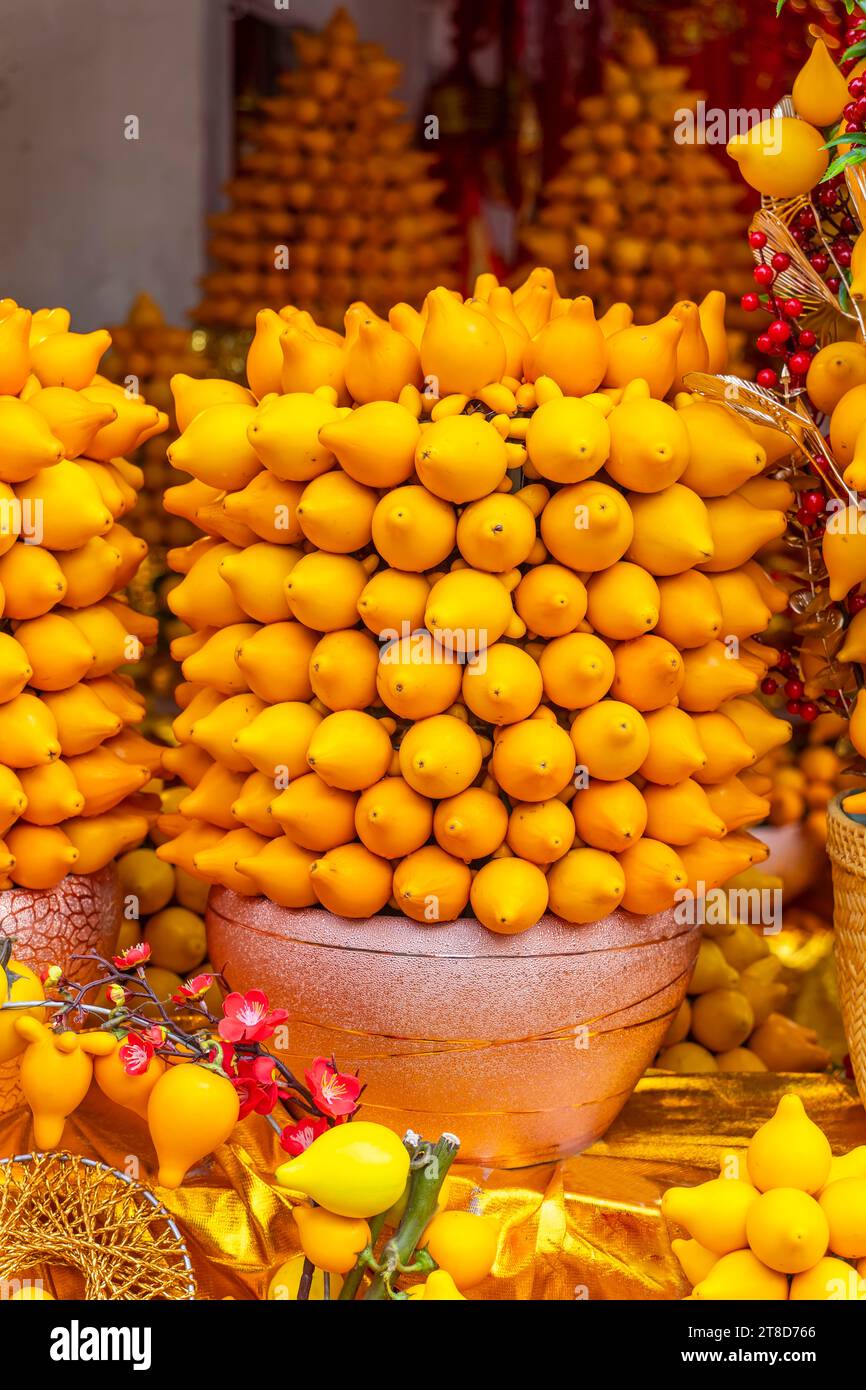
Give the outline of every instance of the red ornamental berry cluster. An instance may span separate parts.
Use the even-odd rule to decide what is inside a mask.
[[[821,536],[825,530],[826,522],[825,512],[827,501],[825,493],[817,489],[810,489],[802,494],[796,514],[797,520],[817,537]]]
[[[772,696],[778,692],[780,680],[786,699],[786,709],[789,715],[800,718],[810,723],[816,719],[820,711],[815,701],[803,699],[805,691],[803,681],[797,676],[793,657],[790,651],[783,649],[779,653],[777,664],[772,675],[768,675],[762,680],[760,688],[765,695]],[[829,695],[837,692],[825,692]]]
[[[766,255],[767,237],[763,231],[754,230],[749,233],[750,246],[760,254],[760,260],[753,270],[754,281],[766,293],[750,292],[742,296],[741,307],[749,313],[763,308],[772,315],[771,323],[756,337],[756,346],[759,352],[786,364],[795,389],[802,386],[817,345],[816,335],[809,329],[797,329],[796,322],[803,314],[803,303],[797,297],[781,298],[774,289],[778,276],[790,267],[791,258],[786,252],[776,252],[768,259]],[[817,236],[818,230],[814,214],[811,209],[803,209],[794,220],[792,231],[799,243],[807,250],[810,239]],[[757,373],[758,385],[772,389],[779,384],[779,371],[773,367],[764,367]],[[827,277],[827,285],[835,278],[834,292],[839,289],[839,277]],[[824,270],[831,265],[830,257],[823,253]],[[828,187],[834,198],[839,198],[834,189]]]

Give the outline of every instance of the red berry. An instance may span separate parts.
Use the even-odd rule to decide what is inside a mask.
[[[795,220],[797,224],[803,227],[813,227],[815,220],[815,216],[812,208],[803,208],[797,215]]]
[[[835,275],[827,278],[825,283],[832,293],[837,294],[841,284],[841,278]]]
[[[808,371],[812,360],[808,353],[802,352],[797,352],[788,357],[788,365],[791,372],[796,375],[805,375]]]
[[[860,133],[861,128],[859,120],[855,120],[846,122],[845,133]],[[828,207],[832,206],[835,201],[835,194],[832,202],[826,200],[822,194],[818,196],[823,206]],[[832,193],[834,190],[828,190]]]
[[[791,669],[793,665],[793,659],[790,652],[783,648],[779,653],[778,660],[778,666],[783,672]]]
[[[814,518],[811,513],[801,506],[797,510],[795,514],[798,521],[805,526],[810,526]]]
[[[858,594],[854,594],[849,597],[847,601],[847,605],[849,612],[853,615],[863,610],[866,606],[866,595]]]
[[[802,494],[802,505],[809,511],[814,514],[823,510],[825,505],[825,494],[817,490],[809,490]]]
[[[808,701],[803,703],[800,709],[800,715],[805,721],[810,722],[814,721],[817,717],[819,713],[819,708],[814,702]]]
[[[778,377],[776,372],[772,369],[764,368],[757,373],[757,383],[766,389],[773,389],[778,383]]]
[[[784,343],[791,335],[791,326],[783,320],[779,319],[771,322],[766,331],[772,341],[776,343]]]
[[[784,689],[786,696],[790,699],[800,699],[803,694],[803,685],[800,680],[792,678],[785,682]]]
[[[800,712],[800,705],[798,701],[790,700],[786,704],[787,712],[792,716],[797,716]]]
[[[851,120],[855,117],[857,110],[857,101],[851,101],[844,106],[842,114],[846,120]]]
[[[848,84],[848,90],[852,97],[857,98],[861,97],[866,91],[866,85],[861,75],[853,78]]]
[[[753,277],[756,283],[763,287],[771,285],[775,279],[775,273],[770,265],[764,264],[760,264],[755,267],[753,271]]]
[[[827,689],[824,693],[827,698],[833,700],[838,699],[840,695],[840,691],[837,689]]]
[[[823,251],[819,251],[812,254],[809,258],[811,264],[818,274],[824,275],[830,264],[830,257]]]
[[[839,265],[843,267],[850,266],[852,258],[852,249],[849,245],[836,249],[836,259]]]
[[[852,217],[846,214],[840,221],[840,230],[844,233],[849,235],[855,233],[857,230],[857,225]]]
[[[772,695],[778,690],[778,683],[771,677],[765,677],[761,682],[760,688],[762,692],[767,695]]]
[[[866,114],[866,96],[859,98],[855,104],[855,119],[861,122]]]
[[[808,349],[814,347],[817,341],[816,334],[810,330],[805,330],[798,336],[798,347],[802,349]]]
[[[789,254],[782,252],[776,252],[771,259],[771,266],[778,272],[784,272],[791,266],[791,258]]]
[[[750,231],[748,239],[750,246],[755,249],[763,249],[767,243],[767,236],[763,231],[757,230]]]
[[[801,300],[795,297],[792,297],[784,301],[782,308],[786,316],[790,318],[797,318],[803,313],[803,306]]]
[[[774,345],[772,340],[767,333],[761,333],[756,339],[756,347],[761,353],[768,354],[772,352]]]
[[[743,310],[747,312],[755,312],[760,306],[760,296],[755,292],[748,292],[742,295],[740,303]]]
[[[826,209],[832,208],[838,202],[838,196],[835,190],[831,188],[823,187],[818,195],[818,201],[821,206]],[[859,129],[855,124],[852,129]],[[849,121],[849,127],[853,125]]]

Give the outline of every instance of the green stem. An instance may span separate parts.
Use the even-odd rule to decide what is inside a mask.
[[[353,1269],[348,1273],[338,1295],[338,1301],[350,1301],[354,1298],[367,1268],[367,1256],[372,1257],[375,1246],[384,1225],[386,1213],[382,1213],[369,1220],[370,1238],[369,1245],[360,1254]]]
[[[399,1228],[386,1244],[379,1259],[380,1272],[376,1273],[364,1296],[364,1301],[384,1301],[395,1296],[393,1281],[399,1273],[411,1264],[413,1255],[427,1225],[437,1209],[439,1192],[459,1149],[459,1140],[454,1136],[446,1133],[433,1145],[426,1143],[419,1144],[412,1162],[408,1203]]]

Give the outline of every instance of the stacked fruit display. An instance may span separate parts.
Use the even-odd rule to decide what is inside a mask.
[[[451,217],[436,206],[442,185],[431,174],[431,156],[412,148],[415,132],[393,92],[402,70],[379,45],[360,42],[355,25],[343,9],[338,11],[320,34],[293,32],[299,66],[280,76],[281,93],[260,103],[259,119],[227,189],[229,209],[211,216],[210,256],[217,268],[202,278],[203,299],[192,315],[200,324],[251,327],[261,304],[277,309],[291,300],[306,307],[325,325],[338,325],[345,303],[361,297],[381,311],[397,296],[417,303],[431,282],[447,281],[460,250]],[[328,343],[327,334],[306,314],[296,322],[295,354],[303,355],[308,337]]]
[[[739,295],[748,276],[751,257],[742,243],[744,216],[736,210],[742,192],[710,151],[694,109],[699,94],[684,89],[685,68],[660,65],[652,42],[640,28],[627,31],[615,60],[604,65],[602,94],[585,97],[579,103],[580,122],[564,140],[568,160],[546,187],[535,221],[523,229],[522,240],[528,256],[550,264],[567,294],[588,293],[604,308],[619,297],[633,303],[638,321],[648,321],[663,313],[672,296],[697,297],[718,289]]]
[[[743,828],[766,815],[767,803],[747,791],[738,774],[791,732],[751,697],[770,660],[754,637],[767,624],[775,594],[753,553],[785,527],[785,516],[748,490],[766,463],[763,445],[725,409],[677,392],[688,369],[722,364],[724,329],[684,301],[655,325],[637,328],[623,304],[597,323],[589,299],[560,299],[551,271],[537,269],[514,295],[485,276],[473,301],[434,289],[420,314],[400,314],[403,331],[352,308],[347,337],[326,354],[311,340],[301,362],[270,321],[261,319],[247,364],[250,390],[230,382],[182,383],[176,404],[183,433],[169,454],[192,481],[166,494],[168,510],[195,519],[206,535],[169,559],[184,577],[168,601],[191,631],[173,644],[184,675],[168,766],[190,786],[158,855],[213,882],[293,908],[319,903],[339,915],[364,918],[391,907],[421,922],[447,922],[470,908],[492,931],[512,933],[530,928],[548,908],[570,923],[591,922],[620,906],[641,915],[668,909],[679,890],[719,884],[766,853]]]
[[[165,428],[165,417],[138,394],[129,394],[96,372],[111,339],[105,330],[83,334],[69,331],[69,315],[62,309],[31,311],[0,300],[0,579],[4,621],[0,642],[0,795],[2,882],[39,890],[53,887],[69,872],[85,874],[102,868],[116,853],[141,839],[149,823],[150,801],[135,798],[159,765],[159,753],[132,728],[141,718],[144,704],[119,668],[138,657],[143,642],[153,641],[156,623],[136,612],[122,596],[148,548],[121,521],[136,503],[142,472],[122,456]]]
[[[732,1151],[722,1156],[720,1177],[693,1188],[669,1188],[662,1200],[662,1210],[668,1221],[687,1230],[690,1239],[673,1239],[672,1249],[693,1289],[690,1298],[700,1300],[866,1300],[866,1145],[835,1158],[825,1134],[809,1118],[798,1095],[789,1092],[783,1096],[773,1117],[753,1134],[744,1157]]]
[[[688,986],[688,994],[671,1025],[655,1064],[662,1069],[683,1073],[726,1071],[824,1071],[830,1063],[830,1054],[818,1042],[816,1033],[781,1013],[791,992],[783,978],[783,962],[771,952],[767,937],[746,923],[724,923],[705,927],[695,969]]]

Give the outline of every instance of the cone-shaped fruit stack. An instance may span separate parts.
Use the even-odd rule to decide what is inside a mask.
[[[133,610],[122,595],[148,548],[122,524],[142,484],[141,471],[122,456],[165,427],[165,417],[138,394],[130,394],[97,372],[111,338],[105,330],[81,334],[69,330],[69,315],[64,309],[29,311],[4,298],[0,304],[0,582],[3,619],[0,650],[0,887],[51,888],[68,873],[90,873],[104,866],[118,852],[141,839],[150,821],[150,799],[136,796],[159,765],[159,753],[134,730],[144,707],[131,682],[117,671],[155,636],[156,623]]]
[[[486,275],[466,303],[440,287],[428,294],[421,315],[398,305],[389,323],[351,307],[345,348],[309,338],[302,356],[276,316],[262,319],[247,364],[250,391],[228,382],[179,383],[178,415],[187,425],[169,456],[192,480],[167,494],[168,510],[196,520],[206,535],[169,559],[183,579],[168,601],[191,631],[173,644],[184,675],[169,766],[191,786],[160,855],[212,881],[292,907],[321,903],[336,914],[361,918],[391,906],[421,922],[448,922],[470,909],[494,932],[527,930],[549,909],[571,923],[594,921],[620,905],[642,915],[671,907],[678,889],[719,884],[766,853],[744,830],[768,811],[737,775],[791,731],[751,697],[770,659],[756,641],[780,596],[752,556],[783,529],[786,517],[753,488],[766,455],[749,430],[722,406],[674,393],[682,375],[710,354],[695,305],[683,301],[655,326],[634,329],[624,306],[597,323],[590,299],[561,300],[550,270],[536,270],[514,295]]]
[[[747,285],[752,259],[744,242],[745,218],[735,209],[743,191],[701,140],[696,118],[689,125],[698,94],[683,89],[686,68],[659,65],[651,40],[638,28],[626,31],[617,60],[605,64],[602,94],[585,97],[579,104],[580,122],[564,139],[568,159],[546,186],[537,219],[523,230],[522,239],[528,261],[544,261],[553,268],[565,294],[591,294],[601,310],[619,298],[632,302],[639,322],[658,317],[673,296],[699,298],[718,288],[737,297]]]
[[[212,215],[209,253],[218,268],[202,278],[203,298],[192,317],[204,325],[252,326],[262,304],[277,310],[290,300],[312,311],[323,325],[337,326],[346,303],[361,296],[382,312],[395,297],[418,303],[431,283],[447,282],[460,249],[451,217],[436,206],[442,185],[431,176],[431,155],[412,148],[416,130],[405,118],[405,106],[391,95],[400,79],[400,66],[377,44],[360,42],[355,25],[343,9],[337,12],[319,35],[295,31],[298,67],[280,76],[281,94],[261,102],[258,120],[228,188],[229,210]],[[316,333],[308,318],[301,332]]]

